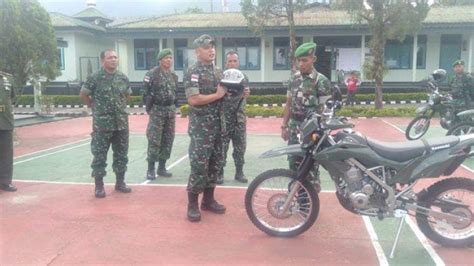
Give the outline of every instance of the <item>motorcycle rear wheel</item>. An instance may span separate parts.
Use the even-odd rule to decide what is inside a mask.
[[[426,208],[467,218],[466,220],[452,222],[441,219],[428,216],[420,212],[416,212],[416,217],[417,223],[421,231],[431,240],[441,245],[448,247],[469,247],[474,245],[474,229],[472,205],[474,201],[474,180],[466,178],[461,178],[457,177],[445,179],[434,184],[429,187],[424,191],[419,194],[418,200],[418,204]]]
[[[446,135],[448,136],[450,135],[459,136],[463,135],[472,134],[474,133],[474,122],[465,122],[457,124],[449,129]]]
[[[281,237],[294,237],[306,231],[313,225],[317,218],[319,211],[319,199],[316,191],[311,183],[307,180],[299,182],[294,180],[295,172],[287,169],[274,169],[264,172],[255,178],[249,186],[245,196],[245,204],[247,215],[254,225],[262,231],[269,235]],[[291,201],[292,202],[285,213],[281,209],[289,194],[292,187],[296,184],[300,184],[300,189]]]
[[[427,132],[430,125],[430,117],[426,116],[419,116],[412,120],[407,127],[405,134],[407,139],[410,140],[415,140],[419,139]]]

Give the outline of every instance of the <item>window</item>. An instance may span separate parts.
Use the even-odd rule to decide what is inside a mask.
[[[153,68],[156,64],[156,57],[159,51],[159,39],[134,39],[135,62],[135,70],[147,70]]]
[[[413,37],[407,37],[402,43],[397,40],[390,40],[386,42],[385,48],[385,52],[384,56],[385,58],[385,64],[388,68],[393,69],[411,69],[412,54],[413,46]]]
[[[223,43],[224,55],[228,52],[232,50],[236,51],[239,57],[240,65],[241,70],[260,70],[260,38],[224,38]],[[225,65],[225,56],[223,58],[223,65]]]
[[[188,64],[187,63],[188,59],[187,46],[187,39],[175,39],[174,42],[174,47],[175,51],[174,62],[175,70],[182,70],[186,68],[187,68]]]
[[[425,35],[418,35],[417,55],[416,61],[416,65],[417,69],[425,69],[426,67],[426,63],[427,43],[427,36]]]
[[[58,61],[57,62],[58,69],[63,70],[65,70],[64,53],[64,48],[62,47],[58,47],[57,50]]]
[[[275,70],[288,70],[291,68],[291,64],[289,56],[289,38],[287,37],[275,37],[273,40],[274,45],[273,50],[273,63],[274,61],[273,68]],[[302,42],[302,37],[297,37],[296,39],[296,43],[295,50]]]

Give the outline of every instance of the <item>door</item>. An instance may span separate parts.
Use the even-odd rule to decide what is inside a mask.
[[[453,69],[452,65],[454,61],[460,59],[461,51],[462,35],[451,35],[441,35],[440,56],[440,61],[439,68],[445,69],[449,74],[453,74]]]

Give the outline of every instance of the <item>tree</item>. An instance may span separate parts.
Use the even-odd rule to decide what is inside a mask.
[[[290,44],[289,51],[290,60],[292,64],[292,70],[293,72],[296,68],[294,52],[296,48],[296,39],[294,15],[295,13],[303,10],[308,5],[307,0],[241,0],[241,11],[251,29],[258,35],[263,36],[264,30],[268,22],[272,21],[278,23],[280,23],[285,20],[288,24]]]
[[[428,0],[340,0],[334,2],[334,7],[347,10],[354,22],[359,25],[368,27],[372,35],[369,45],[373,57],[373,61],[370,67],[371,72],[375,81],[375,105],[377,109],[383,108],[382,101],[383,97],[382,93],[384,69],[384,48],[387,40],[396,40],[403,41],[407,35],[415,34],[421,26],[422,21],[426,18],[429,10]]]
[[[34,85],[38,83],[41,76],[49,80],[53,79],[59,75],[59,71],[57,65],[57,56],[56,39],[49,15],[45,9],[35,0],[0,0],[0,69],[13,75],[13,82],[15,87],[20,88],[24,87],[28,81]]]

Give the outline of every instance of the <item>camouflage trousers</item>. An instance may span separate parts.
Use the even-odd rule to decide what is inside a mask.
[[[190,137],[189,156],[191,168],[187,189],[189,192],[198,193],[202,192],[206,188],[210,188],[215,187],[217,177],[223,166],[223,140],[221,126],[221,120],[219,116],[209,115],[204,115],[198,116],[194,115],[190,115],[188,133]]]
[[[300,144],[300,142],[298,138],[298,134],[300,134],[300,127],[301,123],[298,122],[291,119],[290,120],[288,124],[289,136],[288,145],[296,144]],[[289,166],[290,170],[297,171],[299,166],[303,159],[303,157],[299,156],[294,156],[288,155]],[[319,178],[319,167],[317,166],[313,168],[314,169],[310,172],[311,176],[312,174],[311,181],[316,181],[314,182],[320,183]]]
[[[226,126],[227,131],[224,137],[224,166],[226,165],[227,157],[228,149],[229,151],[230,142],[232,142],[233,147],[233,151],[232,155],[236,166],[243,166],[245,162],[244,156],[246,149],[246,121],[245,114],[238,114],[239,117],[235,123],[227,123]],[[239,116],[243,115],[243,119]]]
[[[160,160],[169,160],[175,136],[175,126],[176,116],[174,112],[152,112],[149,117],[149,122],[147,128],[148,149],[147,150],[147,162],[156,162]]]
[[[105,176],[107,163],[106,164],[108,150],[112,145],[113,157],[113,163],[112,168],[115,173],[121,173],[127,171],[129,138],[129,132],[127,128],[126,130],[112,131],[93,131],[91,135],[92,136],[91,145],[91,151],[93,155],[93,160],[91,165],[92,171],[92,177],[96,177],[100,178]]]
[[[0,184],[10,184],[12,180],[13,168],[13,130],[0,130]]]

